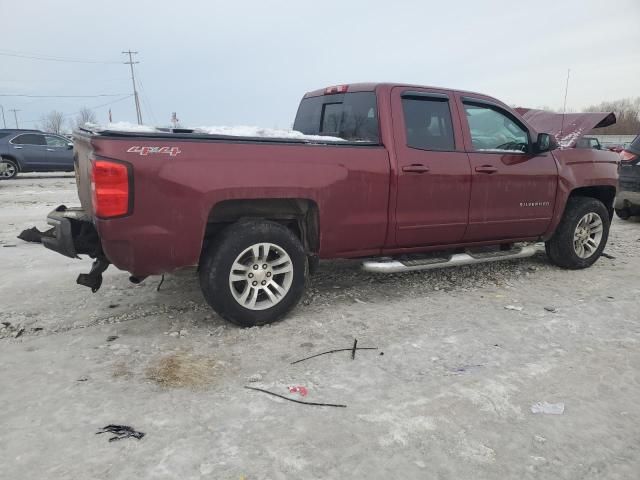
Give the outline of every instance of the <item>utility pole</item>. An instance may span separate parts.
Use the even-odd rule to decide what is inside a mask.
[[[16,127],[18,130],[19,128],[17,114],[18,111],[21,111],[18,109],[9,109],[10,112],[11,110],[14,114],[14,116]]]
[[[2,105],[0,105],[0,109],[2,113],[2,117],[5,130],[7,128],[6,126],[6,122],[5,118],[4,109]]]
[[[138,54],[138,52],[129,50],[127,51],[123,51],[122,54],[128,55],[129,61],[123,63],[130,65],[132,82],[133,86],[133,92],[138,124],[142,126],[142,115],[139,102],[138,93],[136,87],[134,71],[133,65],[139,63],[138,61],[133,62],[132,55]]]
[[[557,140],[562,141],[563,130],[566,111],[566,107],[568,91],[570,73],[570,69],[568,69],[567,72],[566,85],[565,90],[564,101],[560,132],[559,139]]]

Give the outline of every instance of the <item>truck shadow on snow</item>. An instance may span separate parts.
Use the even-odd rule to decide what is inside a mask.
[[[538,253],[531,258],[432,270],[390,274],[379,274],[363,271],[359,260],[331,260],[320,262],[317,272],[309,277],[307,289],[297,308],[287,318],[292,321],[310,311],[330,309],[337,306],[394,302],[402,301],[406,297],[414,298],[418,295],[428,301],[429,295],[442,291],[455,294],[478,288],[507,286],[517,281],[524,281],[549,271],[562,271],[550,264],[544,253]],[[170,309],[182,310],[186,308],[193,309],[207,313],[199,316],[204,318],[196,320],[196,325],[209,328],[221,325],[229,325],[208,307],[201,295],[195,270],[187,270],[168,277],[155,299]],[[144,281],[155,288],[159,280],[148,279]]]

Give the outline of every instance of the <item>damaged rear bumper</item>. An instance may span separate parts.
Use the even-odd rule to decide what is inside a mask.
[[[80,208],[68,208],[63,205],[50,212],[47,218],[47,223],[54,229],[50,236],[46,236],[42,238],[42,242],[46,248],[71,258],[77,258],[81,254],[86,254],[93,258],[95,258],[101,254],[102,250],[99,237],[91,218],[85,211]]]
[[[77,283],[91,288],[94,293],[99,289],[102,283],[102,274],[110,264],[103,252],[100,238],[90,216],[80,208],[68,208],[64,206],[60,206],[48,214],[47,223],[54,228],[51,233],[42,237],[41,241],[46,248],[71,258],[78,258],[81,253],[95,259],[90,272],[86,274],[80,274],[77,279]]]

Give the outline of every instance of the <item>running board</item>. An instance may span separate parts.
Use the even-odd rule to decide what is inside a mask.
[[[365,271],[380,273],[397,273],[432,269],[466,265],[484,263],[501,260],[510,260],[531,257],[539,251],[539,247],[535,245],[528,245],[505,251],[500,251],[488,253],[459,253],[435,259],[432,258],[423,260],[400,260],[391,258],[375,260],[365,260],[362,265]]]

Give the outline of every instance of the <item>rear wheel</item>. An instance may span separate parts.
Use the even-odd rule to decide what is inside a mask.
[[[307,271],[307,260],[304,249],[298,239],[291,230],[275,222],[267,221],[248,221],[235,224],[224,230],[204,255],[200,267],[200,285],[206,300],[222,317],[240,326],[248,327],[270,323],[282,318],[298,303],[304,290]]]
[[[599,258],[606,245],[610,224],[609,214],[604,204],[595,198],[585,197],[571,197],[568,201],[562,220],[553,236],[546,244],[546,251],[551,261],[561,267],[571,269],[580,269],[589,267]]]
[[[10,179],[15,177],[18,173],[18,167],[17,163],[10,159],[0,158],[0,179]]]

